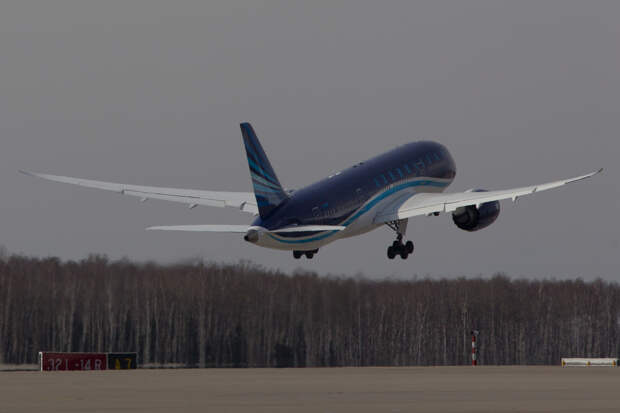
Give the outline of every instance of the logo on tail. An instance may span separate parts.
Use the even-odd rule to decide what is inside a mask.
[[[264,218],[283,201],[288,198],[279,181],[252,127],[249,123],[241,123],[240,126],[247,157],[255,195],[257,201],[260,217]]]

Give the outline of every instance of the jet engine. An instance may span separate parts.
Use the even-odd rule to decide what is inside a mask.
[[[452,213],[453,221],[457,227],[463,230],[471,232],[485,228],[492,224],[497,218],[500,212],[500,206],[499,201],[493,201],[491,202],[483,203],[478,206],[472,205],[459,208]],[[486,192],[486,190],[479,189],[475,189],[470,192]]]

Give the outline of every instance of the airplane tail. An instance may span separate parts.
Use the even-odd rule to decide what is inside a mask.
[[[251,176],[260,216],[264,218],[281,203],[289,197],[282,187],[261,145],[252,127],[249,123],[241,123],[240,126],[245,147]]]

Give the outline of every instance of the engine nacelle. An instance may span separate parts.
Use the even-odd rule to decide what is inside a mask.
[[[463,230],[473,232],[487,227],[493,223],[498,218],[500,211],[500,205],[499,201],[493,201],[491,202],[484,203],[477,207],[473,205],[458,208],[457,210],[452,213],[453,221],[457,227]],[[486,192],[486,190],[476,189],[471,192]]]

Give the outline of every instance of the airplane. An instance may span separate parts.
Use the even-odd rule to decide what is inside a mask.
[[[335,241],[363,234],[385,225],[395,232],[396,238],[387,249],[387,257],[406,259],[413,253],[414,245],[411,240],[404,242],[409,218],[451,213],[454,224],[462,230],[473,232],[488,227],[499,217],[500,201],[510,199],[514,202],[520,197],[540,192],[592,177],[602,170],[571,178],[547,183],[504,190],[472,189],[464,192],[442,193],[456,177],[455,162],[446,147],[434,141],[421,141],[408,143],[331,175],[304,188],[289,191],[283,188],[252,127],[248,122],[240,125],[254,192],[225,192],[129,185],[22,171],[23,173],[48,180],[104,190],[139,197],[143,202],[149,199],[160,199],[188,204],[190,209],[198,206],[231,207],[256,216],[251,225],[199,225],[157,226],[146,229],[151,230],[240,233],[246,242],[272,249],[293,251],[293,258],[311,258],[323,247]]]

